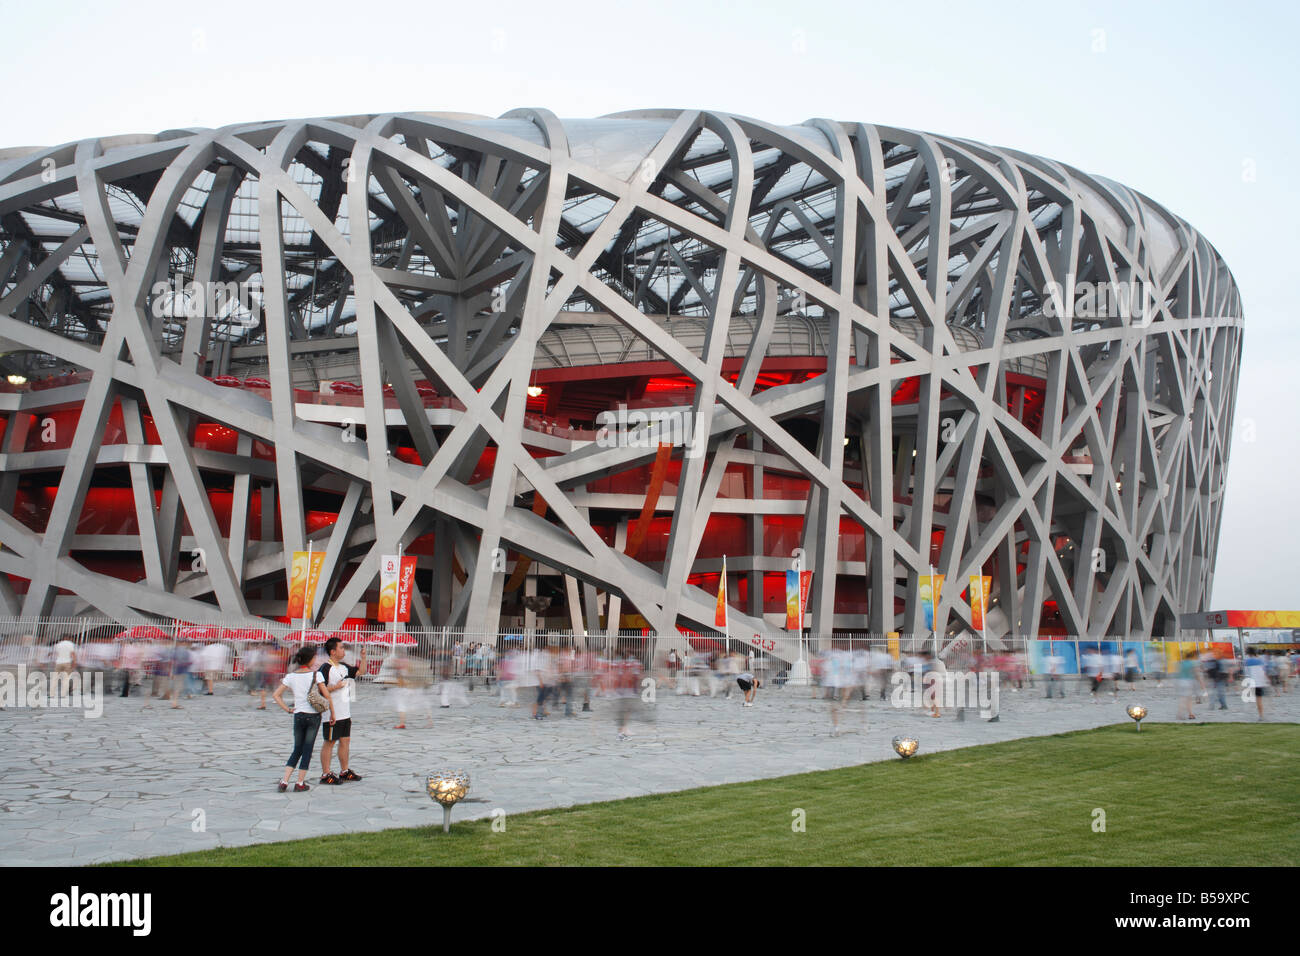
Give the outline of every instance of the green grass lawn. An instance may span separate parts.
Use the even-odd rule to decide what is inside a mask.
[[[300,865],[309,857],[313,866],[330,865],[1051,865],[1294,865],[1300,857],[1300,769],[1297,765],[1300,735],[1296,724],[1183,725],[1152,723],[1139,734],[1131,724],[983,746],[831,771],[509,816],[505,832],[493,832],[490,820],[455,822],[449,835],[438,825],[199,852],[117,865],[212,866]],[[792,832],[795,808],[806,811],[806,833]],[[1105,832],[1094,832],[1094,808],[1105,810]]]

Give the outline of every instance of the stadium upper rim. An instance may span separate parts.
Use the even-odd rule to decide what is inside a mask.
[[[1139,232],[1154,275],[1166,273],[1186,250],[1198,248],[1212,259],[1215,282],[1232,317],[1242,314],[1235,279],[1215,247],[1185,220],[1135,189],[1055,160],[968,139],[873,125],[883,140],[899,133],[885,160],[896,154],[900,161],[886,170],[886,190],[900,185],[920,158],[907,142],[919,139],[935,145],[944,157],[972,156],[1005,169],[1007,164],[1050,182],[1058,198],[1043,194],[1032,209],[1033,227],[1042,233],[1057,227],[1065,205],[1071,205],[1120,247]],[[428,120],[491,144],[498,152],[519,145],[524,161],[552,148],[532,111],[519,110],[497,117],[458,112],[424,111],[274,120],[101,137],[49,147],[0,148],[0,210],[32,219],[46,206],[65,216],[80,213],[76,192],[31,205],[3,203],[3,185],[41,173],[41,163],[63,163],[88,146],[94,154],[144,155],[163,145],[205,136],[235,136],[261,148],[284,128],[332,123],[362,132],[379,120]],[[789,140],[785,150],[770,142],[754,143],[753,172],[756,181],[767,171],[780,176],[753,211],[755,220],[786,203],[798,204],[820,229],[838,186],[802,161],[789,166],[789,146],[806,145],[823,154],[835,151],[827,126],[850,133],[869,124],[816,120],[781,126],[734,114],[716,113],[752,130]],[[671,125],[687,110],[650,109],[620,112],[589,119],[560,119],[569,162],[624,183],[632,181]],[[719,136],[705,127],[676,164],[723,198],[728,197],[732,158]],[[832,270],[828,248],[798,222],[783,237],[778,230],[768,248],[824,283]],[[560,248],[576,249],[595,231],[617,197],[585,194],[566,206],[561,218]],[[706,317],[709,305],[683,276],[665,277],[663,295],[647,289],[647,300],[663,303],[660,318]],[[247,178],[231,211],[226,243],[258,243],[255,175]],[[976,187],[964,208],[954,202],[950,220],[964,230],[979,228],[981,221],[1005,211],[985,187]],[[672,228],[653,223],[621,245],[618,254],[632,264],[675,239]],[[210,170],[201,174],[185,193],[176,214],[194,228],[215,178]],[[128,232],[143,222],[144,205],[131,195],[109,192],[114,223]],[[560,326],[549,331],[549,357],[539,356],[539,366],[568,364],[565,337],[590,338],[590,328],[572,332]],[[74,285],[94,285],[98,273],[93,249],[58,270]],[[894,327],[915,339],[919,333],[915,315],[905,298],[896,294],[889,313]],[[321,194],[322,176],[294,158],[287,170],[314,202]],[[298,237],[306,254],[312,231],[291,208],[285,218],[285,249],[291,253]],[[382,224],[384,212],[398,215],[381,186],[372,180],[369,187],[371,230]],[[82,297],[88,310],[107,318],[111,300],[105,287]],[[821,308],[816,303],[786,321],[795,326],[818,324]],[[949,281],[957,279],[971,263],[958,253],[949,263]],[[34,232],[52,242],[63,235],[47,222],[31,223]],[[351,235],[345,196],[337,224],[345,237]],[[755,295],[747,296],[736,312],[741,316],[755,313]],[[289,276],[289,291],[305,295],[305,277]],[[663,195],[671,201],[690,201],[683,191],[668,185]],[[354,313],[349,301],[335,330],[345,332]],[[810,327],[805,334],[812,355],[823,336]],[[454,153],[438,150],[433,158],[448,167],[455,162]],[[304,145],[325,160],[324,144],[310,140]],[[964,350],[976,345],[958,332],[957,342]],[[956,314],[947,323],[958,331],[966,323]],[[920,190],[911,202],[928,201],[928,188]],[[317,257],[325,268],[338,261],[325,254]],[[564,307],[581,311],[591,307],[579,301]],[[234,257],[222,265],[235,270],[241,263]],[[387,137],[404,142],[406,134],[390,132]],[[1022,317],[1033,317],[1033,308],[1022,310]]]

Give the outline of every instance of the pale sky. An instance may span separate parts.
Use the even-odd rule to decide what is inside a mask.
[[[881,123],[959,136],[1043,155],[1133,186],[1190,222],[1215,245],[1237,278],[1245,307],[1245,351],[1212,605],[1222,608],[1300,609],[1300,492],[1296,488],[1300,454],[1294,374],[1300,369],[1300,334],[1293,323],[1300,203],[1296,175],[1299,11],[1288,3],[930,3],[796,2],[516,3],[269,2],[171,3],[40,3],[0,0],[6,79],[0,146],[47,145],[96,136],[277,118],[414,110],[462,111],[492,115],[537,105],[568,119],[652,106],[720,109],[787,123],[816,117]]]

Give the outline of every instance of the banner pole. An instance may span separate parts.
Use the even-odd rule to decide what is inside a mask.
[[[938,620],[937,614],[939,606],[938,594],[936,594],[937,586],[937,582],[934,567],[931,563],[929,566],[930,575],[931,597],[931,618],[932,638],[936,662],[939,658],[939,646],[937,634]]]
[[[313,596],[309,594],[311,581],[312,553],[312,542],[308,538],[308,546],[305,579],[304,580],[304,603],[301,630],[301,638],[300,642],[305,646],[305,635],[309,610],[309,605]]]
[[[729,616],[727,585],[726,556],[724,553],[723,563],[721,587],[723,603],[724,629],[724,643],[726,656],[730,657]]]
[[[395,656],[396,628],[397,618],[396,620],[397,602],[400,597],[401,587],[402,551],[402,546],[399,539],[397,553],[397,591],[394,596],[394,601],[392,615],[392,626],[390,640],[390,657]]]
[[[988,609],[987,598],[982,573],[979,577],[981,610],[981,633],[984,657],[987,657],[988,650],[987,645],[987,619]]]

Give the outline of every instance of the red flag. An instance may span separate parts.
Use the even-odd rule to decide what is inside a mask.
[[[410,621],[411,599],[414,588],[414,577],[417,561],[416,556],[402,557],[398,585],[396,613],[395,621],[400,622]]]

